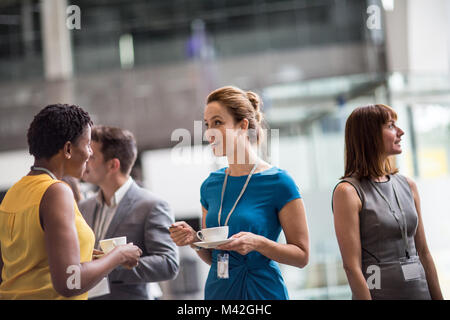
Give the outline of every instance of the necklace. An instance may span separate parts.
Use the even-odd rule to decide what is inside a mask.
[[[52,178],[55,180],[58,180],[54,174],[49,170],[45,168],[41,167],[31,166],[30,170],[31,169],[33,171],[43,171],[47,173]]]

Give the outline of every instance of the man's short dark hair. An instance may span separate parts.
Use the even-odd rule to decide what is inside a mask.
[[[101,151],[105,161],[116,158],[120,161],[120,171],[124,174],[129,174],[136,160],[137,154],[137,148],[136,141],[133,134],[130,131],[119,128],[99,125],[93,127],[91,136],[93,141],[101,144]]]
[[[27,137],[29,148],[29,153],[38,159],[44,158],[48,159],[56,154],[64,147],[65,143],[69,141],[75,143],[87,126],[92,126],[93,124],[89,114],[80,107],[75,105],[61,104],[55,104],[47,106],[36,115],[30,125],[27,133]]]

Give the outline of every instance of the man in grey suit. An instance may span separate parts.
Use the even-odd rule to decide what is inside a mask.
[[[96,195],[81,202],[79,208],[86,221],[94,231],[96,237],[95,248],[99,248],[99,241],[103,239],[126,236],[127,242],[131,242],[143,250],[138,266],[130,270],[122,267],[117,268],[108,275],[110,293],[99,297],[99,299],[149,299],[154,295],[150,291],[150,282],[156,282],[173,279],[177,276],[179,269],[179,258],[176,244],[171,240],[168,228],[175,220],[167,202],[156,195],[138,186],[129,175],[137,156],[137,149],[135,139],[131,132],[119,128],[102,126],[96,126],[92,129],[91,140],[92,155],[87,164],[83,179],[100,187]]]

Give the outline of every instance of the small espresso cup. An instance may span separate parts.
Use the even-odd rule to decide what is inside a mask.
[[[117,246],[127,244],[127,237],[125,236],[121,237],[119,237],[101,240],[99,243],[100,247],[105,254],[109,253],[112,250]]]
[[[221,226],[223,227],[219,227],[209,228],[203,229],[197,232],[197,237],[201,240],[205,242],[211,242],[225,240],[228,238],[229,229],[228,226]]]

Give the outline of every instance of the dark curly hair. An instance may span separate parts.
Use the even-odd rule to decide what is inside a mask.
[[[36,115],[31,123],[27,133],[27,137],[29,148],[29,153],[38,159],[43,158],[48,159],[57,154],[59,150],[63,148],[64,144],[68,141],[75,143],[77,139],[82,133],[86,126],[92,126],[93,123],[88,113],[78,106],[65,104],[56,104],[47,106]]]

